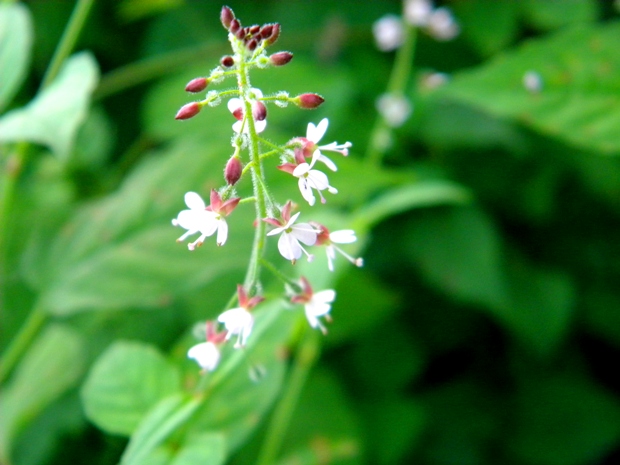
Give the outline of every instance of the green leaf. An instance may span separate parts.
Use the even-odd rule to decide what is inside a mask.
[[[25,355],[9,383],[3,390],[0,402],[0,456],[6,459],[9,455],[13,440],[28,423],[30,419],[37,416],[48,406],[74,385],[81,375],[85,367],[84,340],[74,331],[62,325],[52,325],[44,331]]]
[[[210,432],[191,435],[183,444],[170,465],[221,465],[225,463],[226,457],[226,445],[225,438],[222,434]]]
[[[69,58],[61,69],[58,76],[49,87],[45,89],[31,102],[24,108],[16,109],[3,116],[0,120],[0,142],[8,142],[27,141],[42,144],[48,146],[60,160],[65,161],[69,159],[77,132],[87,113],[91,94],[98,81],[98,66],[92,55],[86,52],[81,52]]]
[[[154,406],[145,417],[132,437],[127,448],[121,458],[120,465],[133,465],[144,464],[143,459],[149,455],[190,418],[202,402],[202,398],[189,398],[185,395],[178,393],[163,399]]]
[[[614,396],[581,376],[547,376],[538,379],[529,380],[522,386],[516,398],[515,413],[515,430],[505,436],[510,453],[521,463],[535,463],[539,465],[581,465],[597,463],[609,452],[617,446],[617,442],[620,437],[620,405]]]
[[[133,432],[147,412],[160,400],[180,390],[181,386],[180,373],[153,347],[142,343],[118,341],[102,354],[93,366],[82,389],[82,397],[86,415],[99,427],[111,433],[129,435]]]
[[[26,75],[30,59],[33,37],[32,21],[28,8],[23,4],[18,3],[14,4],[2,3],[0,7],[0,83],[0,111],[9,103],[18,90]]]
[[[455,75],[453,81],[442,89],[445,95],[467,102],[497,116],[516,119],[540,132],[586,149],[610,153],[620,152],[620,140],[617,136],[617,129],[620,125],[620,56],[617,46],[617,41],[620,34],[620,23],[613,23],[603,26],[579,27],[526,43],[515,51],[500,57],[481,67]],[[538,73],[542,80],[542,89],[538,91],[528,91],[523,84],[524,74],[530,71]]]
[[[594,0],[564,0],[560,1],[538,0],[524,0],[516,3],[521,9],[528,19],[537,27],[541,29],[551,29],[583,23],[592,22],[597,19],[599,6]]]

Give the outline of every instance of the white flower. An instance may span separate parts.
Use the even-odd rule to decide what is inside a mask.
[[[378,98],[376,104],[377,109],[384,119],[387,125],[394,128],[400,127],[408,119],[412,112],[412,107],[408,100],[403,96],[390,93],[385,93]]]
[[[233,98],[228,101],[227,105],[229,110],[238,121],[235,122],[232,127],[235,132],[240,133],[243,129],[243,133],[248,134],[249,130],[248,124],[244,117],[245,102],[239,98]],[[263,95],[261,90],[256,88],[250,88],[248,100],[251,102],[253,107],[262,99]],[[254,124],[256,132],[260,133],[265,130],[267,122],[264,118],[262,119],[255,118]]]
[[[329,122],[327,118],[323,118],[316,127],[312,122],[308,124],[304,147],[304,155],[307,156],[313,155],[316,151],[320,152],[317,159],[327,165],[332,171],[336,171],[337,169],[336,165],[328,158],[323,155],[321,151],[330,151],[342,154],[344,156],[348,156],[348,149],[352,146],[351,142],[346,142],[343,144],[338,144],[336,141],[329,144],[319,146],[318,144],[324,135],[328,127]]]
[[[202,368],[209,371],[213,371],[219,363],[220,353],[216,345],[212,342],[204,342],[193,346],[189,349],[187,354],[188,358],[194,359]]]
[[[188,244],[189,250],[193,250],[198,246],[202,245],[206,237],[211,236],[221,225],[220,220],[215,212],[206,210],[206,206],[202,198],[196,192],[187,192],[184,197],[186,205],[189,209],[181,211],[176,219],[171,220],[174,226],[179,226],[187,230],[184,234],[177,239],[177,242],[181,242],[189,236],[200,232],[201,234],[197,240],[192,243]]]
[[[537,71],[529,70],[524,74],[523,79],[523,84],[526,90],[532,93],[538,93],[542,90],[543,84],[542,77]]]
[[[313,169],[312,169],[317,160],[321,156],[320,153],[317,149],[313,156],[310,164],[305,162],[300,164],[293,170],[292,174],[299,178],[298,185],[301,193],[305,200],[312,206],[315,204],[315,198],[312,189],[316,189],[322,203],[327,202],[320,191],[327,189],[330,193],[334,194],[338,193],[337,189],[329,185],[328,177],[323,172]]]
[[[394,50],[402,45],[404,38],[404,28],[401,20],[397,15],[388,14],[376,21],[373,25],[373,32],[378,50],[385,51],[385,52]]]
[[[230,339],[231,335],[238,335],[238,339],[235,345],[236,348],[245,346],[252,329],[254,321],[252,314],[244,308],[238,307],[226,311],[219,315],[218,321],[224,325],[227,331],[226,340]]]
[[[436,39],[442,41],[447,41],[456,37],[459,33],[460,29],[449,9],[442,7],[434,10],[428,20],[428,24],[427,25],[429,33]]]
[[[413,26],[423,26],[427,24],[433,9],[433,3],[429,0],[406,0],[404,8],[404,17],[406,22]]]
[[[307,253],[300,242],[310,246],[315,244],[317,239],[317,232],[310,224],[306,223],[294,224],[300,213],[300,211],[288,219],[284,226],[277,227],[268,233],[269,237],[277,234],[281,234],[278,243],[278,249],[283,257],[294,262],[301,257],[302,252],[307,256],[308,261],[312,261],[313,256]],[[273,221],[279,220],[272,220],[270,224],[274,224]],[[286,215],[283,215],[283,216],[286,221]]]
[[[326,246],[326,250],[328,261],[328,267],[330,271],[334,271],[333,260],[335,260],[336,252],[340,253],[352,263],[359,267],[363,265],[363,258],[355,258],[346,253],[341,249],[333,244],[346,244],[355,242],[356,240],[355,232],[352,230],[340,230],[329,233],[329,242]]]
[[[309,301],[304,305],[306,318],[312,328],[320,328],[323,333],[326,333],[326,329],[317,318],[323,316],[329,318],[328,314],[331,309],[331,304],[335,299],[336,292],[330,289],[328,290],[324,290],[313,294]]]

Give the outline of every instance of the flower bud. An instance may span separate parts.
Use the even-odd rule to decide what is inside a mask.
[[[236,33],[235,34],[238,40],[242,40],[245,38],[246,34],[246,29],[240,27]]]
[[[262,39],[266,39],[270,37],[272,33],[273,27],[273,25],[271,24],[265,24],[261,29],[260,34]]]
[[[269,58],[270,61],[273,65],[278,66],[282,66],[288,63],[292,60],[293,56],[293,54],[289,52],[278,52],[274,54],[272,54]]]
[[[229,30],[232,34],[236,34],[241,28],[241,23],[236,18],[232,20],[230,24]]]
[[[185,89],[188,93],[189,92],[195,93],[203,91],[207,86],[209,82],[208,78],[202,77],[197,78],[193,79],[186,85]]]
[[[317,94],[309,93],[305,93],[307,94],[302,94],[294,98],[293,102],[301,108],[306,109],[314,109],[320,106],[324,101],[322,97]]]
[[[267,111],[266,107],[263,102],[259,101],[254,101],[252,104],[252,114],[255,120],[259,121],[263,121],[266,117],[267,115]]]
[[[227,183],[232,186],[240,179],[242,171],[242,166],[241,162],[237,156],[232,156],[227,163],[224,172],[224,177]]]
[[[176,113],[175,119],[179,120],[183,120],[191,118],[200,112],[202,106],[197,102],[192,102],[185,105]]]
[[[256,25],[255,25],[248,27],[248,31],[250,35],[254,35],[258,33],[260,30],[261,29],[260,26]]]
[[[280,34],[280,27],[279,23],[273,23],[271,33],[268,38],[266,36],[265,40],[267,46],[273,45],[278,39]],[[262,32],[261,35],[262,37]]]
[[[246,46],[249,51],[254,51],[256,48],[258,44],[257,40],[253,38],[247,42]]]
[[[221,58],[220,63],[223,67],[229,68],[233,66],[234,64],[234,58],[231,56],[228,55]]]
[[[221,10],[220,17],[221,22],[225,29],[229,30],[231,26],[231,22],[235,19],[234,13],[233,13],[232,9],[227,6],[223,6]]]

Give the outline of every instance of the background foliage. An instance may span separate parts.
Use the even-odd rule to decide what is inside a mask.
[[[611,2],[590,0],[466,0],[449,2],[462,29],[454,42],[439,43],[421,34],[407,95],[415,104],[414,116],[393,134],[393,143],[380,166],[365,162],[364,156],[376,117],[375,100],[386,87],[394,56],[375,50],[371,24],[385,13],[400,13],[399,1],[289,1],[231,2],[244,24],[280,21],[283,31],[278,47],[296,54],[290,65],[256,74],[252,83],[266,91],[319,92],[327,101],[317,112],[271,109],[268,136],[279,142],[303,133],[307,122],[330,117],[330,137],[353,142],[353,150],[330,181],[341,193],[328,199],[325,217],[357,229],[366,266],[359,270],[339,262],[334,276],[323,266],[295,265],[321,287],[334,286],[338,294],[328,337],[311,339],[310,353],[294,354],[302,335],[298,314],[277,298],[281,285],[266,283],[273,303],[262,305],[249,349],[226,354],[203,396],[190,395],[200,373],[185,357],[194,323],[218,315],[243,275],[251,240],[242,213],[231,218],[231,239],[223,249],[209,243],[193,254],[174,242],[179,233],[170,226],[188,189],[204,193],[221,182],[221,170],[230,153],[230,119],[225,108],[207,109],[189,122],[174,122],[173,115],[188,100],[182,89],[189,79],[208,73],[228,47],[219,19],[220,4],[210,0],[106,1],[95,3],[73,54],[52,81],[38,90],[74,4],[66,0],[0,3],[0,159],[2,164],[0,224],[2,333],[0,343],[6,362],[19,328],[33,328],[31,343],[3,384],[0,399],[0,462],[4,464],[190,464],[253,463],[277,423],[273,417],[288,408],[291,418],[280,432],[279,463],[576,465],[616,463],[620,457],[620,386],[613,373],[620,346],[620,47],[620,24]],[[450,83],[432,91],[417,83],[429,69],[450,73]],[[540,73],[542,90],[528,91],[521,80],[527,71]],[[290,192],[290,179],[272,174],[276,192]]]

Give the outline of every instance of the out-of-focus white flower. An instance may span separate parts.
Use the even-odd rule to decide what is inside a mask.
[[[395,128],[402,126],[412,113],[412,106],[407,98],[402,95],[399,95],[391,93],[384,93],[376,100],[376,107],[388,126]]]
[[[227,310],[218,316],[218,321],[224,325],[227,331],[226,339],[228,340],[232,335],[238,335],[238,339],[235,346],[237,348],[245,346],[252,329],[254,321],[252,314],[242,307],[238,307]]]
[[[291,298],[291,302],[296,303],[303,304],[307,320],[312,328],[319,328],[325,335],[327,331],[319,319],[319,317],[324,317],[327,321],[331,321],[329,313],[331,309],[331,304],[335,299],[336,294],[334,290],[329,289],[314,293],[309,283],[305,277],[301,277],[302,293]]]
[[[405,0],[404,11],[404,18],[407,23],[413,26],[425,26],[428,22],[433,9],[433,3],[429,0]]]
[[[531,93],[538,93],[542,91],[543,86],[543,82],[542,77],[537,71],[529,70],[524,74],[523,79],[523,84],[526,90]]]
[[[335,260],[336,252],[338,252],[353,264],[359,267],[363,266],[363,258],[355,258],[345,252],[334,244],[346,244],[355,242],[357,239],[353,230],[348,229],[331,232],[322,224],[315,222],[310,223],[318,232],[317,241],[315,245],[320,246],[325,246],[328,262],[328,268],[330,271],[334,271],[333,261]]]
[[[306,255],[309,261],[313,261],[313,256],[306,251],[300,243],[307,245],[315,245],[317,238],[317,232],[310,224],[306,223],[294,224],[300,214],[299,212],[290,217],[291,202],[287,202],[282,211],[282,220],[271,218],[266,218],[263,220],[277,227],[266,235],[271,236],[281,234],[278,243],[278,249],[283,257],[294,262],[301,257],[302,253]]]
[[[385,52],[394,50],[398,48],[402,45],[404,38],[404,27],[401,19],[397,15],[388,14],[376,21],[373,25],[373,32],[376,44],[378,49]]]
[[[450,10],[444,7],[442,7],[434,10],[431,14],[428,20],[427,27],[430,34],[436,39],[440,41],[448,41],[453,39],[459,34],[460,30],[459,26],[456,22]]]
[[[313,156],[310,164],[304,162],[295,167],[292,174],[299,179],[298,184],[301,193],[305,200],[308,201],[309,205],[313,206],[315,202],[315,198],[312,189],[316,190],[320,198],[322,203],[327,202],[320,191],[327,190],[332,194],[338,193],[337,189],[330,185],[326,174],[313,168],[320,155],[320,151],[316,150]]]
[[[189,349],[187,354],[188,358],[193,359],[205,370],[212,371],[217,367],[220,357],[220,353],[216,345],[211,342],[204,342],[193,346]]]
[[[450,78],[449,74],[438,72],[427,72],[420,75],[419,85],[422,89],[427,90],[433,90],[438,88],[442,86],[448,82]]]

